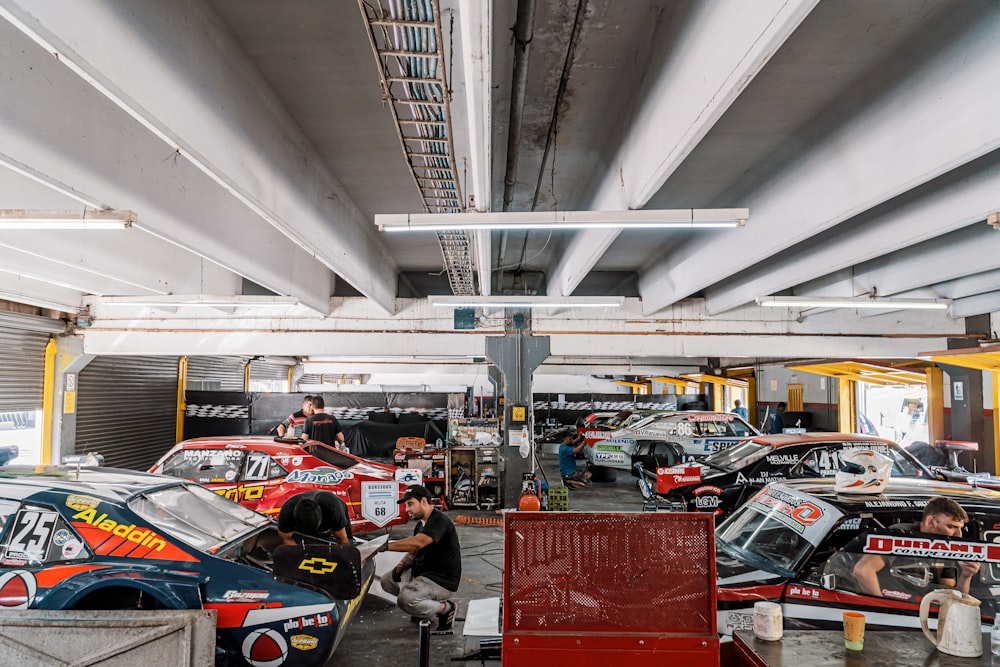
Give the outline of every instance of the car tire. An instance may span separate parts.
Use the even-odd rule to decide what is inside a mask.
[[[590,471],[592,475],[591,481],[597,483],[611,483],[616,481],[617,471],[613,468],[602,466],[591,466]]]

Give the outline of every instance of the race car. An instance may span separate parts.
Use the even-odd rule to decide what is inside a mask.
[[[592,446],[597,442],[608,438],[611,432],[629,428],[633,425],[650,417],[666,412],[665,410],[653,409],[636,409],[632,410],[622,410],[618,412],[598,412],[592,413],[579,421],[576,428],[577,434],[583,437],[588,446]]]
[[[359,534],[407,522],[409,517],[397,500],[403,496],[406,484],[395,480],[395,466],[369,461],[316,441],[286,440],[246,436],[189,439],[173,447],[149,471],[183,478],[202,484],[215,492],[258,512],[275,517],[286,500],[292,496],[308,490],[321,489],[333,492],[347,504],[353,533]]]
[[[8,466],[0,470],[0,599],[4,609],[76,610],[99,609],[207,609],[216,611],[216,664],[277,667],[283,664],[318,667],[327,663],[370,586],[375,572],[374,555],[389,536],[354,547],[310,538],[307,545],[281,545],[274,522],[196,484],[169,477],[110,468],[49,466],[43,468]]]
[[[759,431],[736,414],[723,412],[691,411],[667,411],[651,415],[627,427],[610,432],[604,439],[589,444],[584,449],[585,458],[591,466],[627,470],[632,470],[632,455],[645,455],[660,442],[675,443],[689,460],[696,460],[731,447],[749,438],[760,435]]]
[[[836,433],[808,433],[759,436],[690,464],[663,467],[643,456],[633,456],[633,463],[639,463],[656,488],[657,493],[691,511],[712,512],[718,520],[736,508],[763,486],[781,480],[808,477],[834,477],[839,468],[842,453],[849,450],[868,450],[887,455],[894,462],[890,473],[894,477],[921,477],[932,480],[935,476],[911,454],[890,440],[864,435]]]
[[[836,492],[834,479],[805,479],[769,484],[758,491],[715,530],[718,599],[718,625],[720,633],[731,635],[736,629],[752,629],[754,602],[767,600],[781,604],[785,629],[842,629],[842,613],[849,610],[864,612],[868,630],[919,629],[918,610],[923,595],[946,586],[935,582],[935,573],[945,566],[957,567],[963,561],[977,561],[981,566],[971,583],[969,593],[981,601],[982,625],[992,625],[1000,593],[1000,492],[929,480],[891,478],[881,495],[849,495]],[[919,523],[923,508],[932,496],[944,496],[957,501],[970,516],[961,537],[949,538],[925,534],[906,534],[895,528],[903,524]],[[865,554],[881,554],[889,562],[878,574],[882,597],[866,594],[845,564]]]

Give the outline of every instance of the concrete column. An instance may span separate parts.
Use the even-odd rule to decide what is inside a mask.
[[[59,464],[63,455],[75,453],[76,422],[76,402],[80,371],[97,356],[83,353],[83,337],[79,335],[56,338],[57,346],[55,365],[54,405],[52,420],[51,461]]]
[[[533,470],[534,456],[522,457],[516,446],[511,444],[511,432],[524,423],[530,451],[534,451],[532,420],[532,373],[549,355],[549,336],[532,336],[524,332],[486,337],[486,352],[489,359],[502,375],[504,403],[504,506],[508,508],[516,507],[521,488],[522,475]],[[517,407],[525,407],[523,419],[515,421],[513,411]]]
[[[932,366],[925,369],[927,394],[927,401],[926,412],[928,428],[928,436],[929,444],[933,445],[936,440],[943,439],[945,435],[944,416],[943,371],[939,366]]]
[[[982,372],[978,369],[973,369],[949,365],[939,364],[948,375],[951,382],[951,427],[949,432],[951,439],[977,442],[981,446],[974,458],[975,470],[991,470],[994,459],[993,447],[985,440],[984,406]],[[962,349],[970,347],[970,341],[966,338],[950,339],[948,341],[948,349]],[[971,467],[970,462],[965,463]]]
[[[858,431],[856,394],[857,384],[855,381],[844,378],[837,378],[838,398],[838,431],[846,433],[853,433]]]

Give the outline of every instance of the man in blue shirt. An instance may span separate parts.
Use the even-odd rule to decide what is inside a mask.
[[[784,424],[783,420],[786,407],[786,402],[779,402],[777,405],[776,411],[771,415],[769,428],[770,434],[779,434],[783,432]]]
[[[747,408],[743,406],[740,399],[735,399],[734,403],[734,407],[731,412],[743,418],[744,420],[748,420],[748,412]]]
[[[591,473],[577,470],[575,457],[582,450],[586,443],[582,435],[578,434],[566,433],[559,448],[558,457],[560,474],[565,485],[578,488],[585,488],[590,486]]]

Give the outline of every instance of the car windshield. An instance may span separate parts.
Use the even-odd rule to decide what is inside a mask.
[[[128,503],[130,508],[153,525],[192,547],[205,551],[212,551],[254,529],[270,523],[268,518],[228,500],[209,490],[199,486],[185,484],[160,489],[133,497]]]
[[[815,498],[805,497],[782,490],[765,487],[719,527],[716,534],[717,543],[726,553],[756,568],[788,577],[793,576],[803,562],[823,540],[842,514],[837,508]]]
[[[712,454],[700,461],[709,466],[724,469],[736,469],[745,467],[759,460],[771,450],[771,445],[749,440]]]

